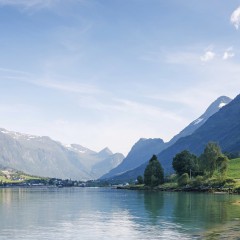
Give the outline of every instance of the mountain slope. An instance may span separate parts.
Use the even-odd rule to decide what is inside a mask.
[[[97,163],[94,165],[93,165],[91,173],[97,178],[101,177],[104,173],[107,173],[118,166],[122,161],[124,159],[124,155],[119,153],[115,153],[107,157],[103,160],[102,161]]]
[[[95,179],[110,170],[111,164],[105,172],[100,171],[95,175],[91,168],[98,163],[100,166],[102,161],[105,166],[105,160],[115,154],[110,154],[110,153],[103,155],[102,152],[98,153],[76,144],[65,146],[58,142],[53,140],[48,137],[40,137],[8,131],[4,129],[0,129],[0,164],[9,167],[23,171],[30,174],[49,177],[68,178],[86,180]],[[118,162],[122,160],[124,156],[117,158]]]
[[[221,104],[221,97],[219,102],[217,99],[208,109],[215,105],[215,107],[220,105],[221,106],[220,110],[208,118],[207,117],[206,121],[190,135],[183,137],[177,140],[175,137],[176,142],[169,146],[158,154],[158,158],[163,166],[166,174],[172,172],[172,160],[175,155],[181,151],[186,149],[196,154],[200,154],[203,150],[206,144],[210,141],[214,141],[218,142],[224,151],[235,152],[240,152],[240,121],[239,123],[240,115],[240,98],[239,96],[227,104]],[[142,175],[145,169],[147,162],[140,166],[121,175],[115,177],[114,179],[126,181],[130,179],[136,179],[137,175]],[[204,114],[198,119],[206,117],[208,115]],[[200,123],[196,120],[189,125],[191,127],[195,122]],[[212,112],[207,110],[206,112]]]
[[[101,179],[109,178],[115,175],[118,175],[131,169],[133,169],[139,166],[143,163],[149,160],[152,155],[155,154],[159,153],[165,146],[165,145],[162,139],[145,139],[141,138],[137,143],[136,142],[129,153],[125,159],[117,167],[113,169],[108,173],[102,176]]]
[[[178,134],[171,139],[167,144],[167,148],[168,147],[172,145],[179,139],[186,136],[190,135],[194,132],[206,122],[209,118],[210,117],[220,110],[220,109],[228,104],[232,101],[232,99],[226,96],[222,96],[220,97],[214,101],[200,117],[192,122]]]

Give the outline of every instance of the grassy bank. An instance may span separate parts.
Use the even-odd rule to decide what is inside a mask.
[[[227,177],[235,179],[240,179],[240,158],[236,158],[238,159],[233,159],[229,161],[227,173]]]
[[[151,187],[143,185],[144,184],[138,185],[130,185],[122,187],[118,187],[122,189],[135,190],[147,190],[170,191],[185,191],[208,192],[221,192],[236,193],[240,193],[240,158],[238,158],[229,161],[227,173],[226,178],[224,179],[219,178],[216,174],[213,178],[206,178],[202,177],[198,178],[192,178],[187,184],[183,186],[179,186],[177,183],[177,178],[176,178],[170,182],[166,182],[163,184],[156,187],[151,188]]]

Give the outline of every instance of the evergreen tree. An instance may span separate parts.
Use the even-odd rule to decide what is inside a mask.
[[[144,174],[144,181],[145,185],[153,187],[158,185],[164,182],[164,174],[163,169],[159,161],[158,160],[156,155],[153,155],[151,159],[150,158],[149,163],[146,168]]]

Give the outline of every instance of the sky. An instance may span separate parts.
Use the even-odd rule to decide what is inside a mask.
[[[41,136],[48,136],[65,144],[76,143],[96,151],[108,147],[114,152],[128,153],[133,145],[140,138],[161,138],[168,141],[191,122],[200,116],[213,101],[220,96],[224,95],[234,98],[240,93],[240,0],[200,0],[75,0],[0,0],[0,128]]]

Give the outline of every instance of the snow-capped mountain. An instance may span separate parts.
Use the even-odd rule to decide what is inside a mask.
[[[194,132],[201,126],[213,115],[217,112],[223,107],[225,106],[232,101],[232,99],[226,96],[222,96],[218,98],[217,98],[207,109],[200,117],[192,122],[178,134],[171,139],[167,144],[167,147],[171,146],[173,144],[179,139],[186,136],[190,135]]]
[[[55,141],[48,137],[44,136],[42,137],[10,131],[2,128],[0,130],[0,165],[1,165],[23,171],[30,174],[49,177],[66,178],[70,178],[78,180],[84,180],[95,179],[109,171],[120,163],[124,157],[121,153],[112,154],[110,150],[108,151],[103,150],[98,153],[82,146],[77,144],[65,145],[59,142]],[[96,171],[96,165],[99,166],[100,171]]]

